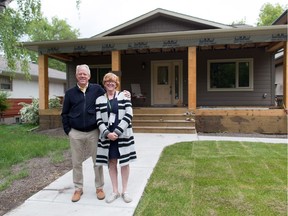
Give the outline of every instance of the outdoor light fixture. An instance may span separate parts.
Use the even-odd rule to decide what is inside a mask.
[[[146,63],[144,62],[142,62],[142,69],[144,70],[146,67]]]

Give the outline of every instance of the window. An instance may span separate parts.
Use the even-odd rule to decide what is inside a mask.
[[[104,87],[102,83],[104,75],[110,71],[111,71],[111,66],[109,65],[89,65],[91,73],[91,74],[90,82],[92,83],[96,83],[100,84],[103,88]]]
[[[253,59],[229,59],[227,60],[208,60],[208,91],[253,91]]]
[[[11,90],[12,92],[12,79],[8,76],[0,76],[0,90]]]

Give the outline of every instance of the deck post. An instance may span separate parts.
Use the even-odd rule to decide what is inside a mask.
[[[38,64],[39,66],[38,71],[39,75],[38,76],[39,94],[39,110],[49,109],[47,108],[49,108],[48,104],[49,92],[48,69],[48,56],[46,55],[39,55],[38,60]]]
[[[196,73],[197,69],[196,64],[196,47],[188,47],[188,109],[196,110],[196,88],[196,82],[197,84],[196,77]]]
[[[117,89],[120,90],[121,90],[121,52],[119,51],[112,51],[111,56],[112,67],[112,71],[116,72],[116,75],[119,76],[120,85],[119,85]]]

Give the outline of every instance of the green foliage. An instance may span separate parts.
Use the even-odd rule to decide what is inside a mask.
[[[30,41],[41,41],[58,40],[62,40],[77,39],[80,35],[80,33],[78,29],[72,29],[72,27],[64,20],[58,19],[57,17],[53,17],[51,23],[49,23],[48,19],[44,17],[41,17],[40,19],[32,21],[28,27],[27,32],[29,40]],[[62,71],[66,71],[66,64],[57,60],[53,59],[49,59],[48,63],[48,67]],[[38,60],[38,54],[30,51],[29,53],[31,61],[37,62]]]
[[[27,123],[37,125],[39,124],[39,99],[33,98],[31,103],[30,104],[22,102],[18,104],[23,106],[20,110],[21,120],[23,123]],[[61,106],[60,98],[56,97],[54,98],[49,99],[49,109],[51,109],[60,108]]]
[[[8,101],[9,93],[5,91],[0,91],[0,114],[7,110],[10,106],[9,102]]]
[[[15,10],[8,7],[2,11],[0,11],[0,51],[3,51],[5,57],[7,61],[9,69],[13,72],[17,71],[15,70],[23,71],[27,79],[31,78],[30,77],[29,70],[29,63],[31,60],[29,53],[26,48],[24,49],[20,40],[29,36],[29,32],[31,29],[30,25],[34,25],[36,30],[39,27],[35,27],[35,23],[39,22],[41,25],[41,19],[43,19],[41,13],[41,0],[16,0],[18,8]],[[53,68],[65,71],[66,66],[62,63],[56,64],[56,65],[60,65],[59,67],[54,64]],[[55,34],[56,30],[55,28],[54,34],[62,36],[61,32],[63,29],[66,33],[67,27],[65,28],[57,28],[60,33]],[[76,6],[79,10],[81,0],[76,0]],[[62,21],[60,22],[52,23],[52,27],[55,23],[60,26],[66,21]],[[20,62],[20,68],[17,67],[17,62]],[[77,33],[78,30],[72,30],[72,32]]]
[[[246,18],[244,18],[238,21],[233,21],[231,25],[235,25],[239,24],[242,25],[246,24]]]
[[[286,6],[282,6],[278,3],[274,5],[271,4],[271,3],[267,3],[263,5],[260,11],[258,21],[257,26],[268,26],[272,24],[287,8],[287,4]]]

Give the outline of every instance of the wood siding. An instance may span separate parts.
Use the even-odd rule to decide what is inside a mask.
[[[129,26],[129,28],[125,28],[115,32],[114,33],[109,35],[110,36],[121,35],[142,34],[154,33],[165,32],[172,32],[183,31],[196,30],[213,29],[213,27],[204,25],[199,23],[193,23],[183,20],[176,20],[175,18],[171,18],[162,16],[160,16],[155,19],[150,18],[150,19],[137,24],[133,26]]]
[[[274,105],[274,101],[275,95],[274,91],[274,70],[272,68],[272,56],[270,53],[266,53],[264,49],[259,48],[259,49],[228,50],[223,50],[203,51],[199,51],[197,57],[197,106],[270,106]],[[254,91],[233,91],[207,92],[207,60],[224,59],[239,59],[242,58],[253,58],[254,74],[253,72]],[[263,98],[263,94],[267,94],[267,98]],[[273,72],[271,75],[270,70],[272,70]]]
[[[20,109],[24,106],[18,104],[21,102],[23,102],[29,104],[33,101],[32,100],[31,98],[16,98],[14,99],[8,99],[9,106],[10,106],[8,110],[5,111],[3,117],[5,118],[18,116],[20,115],[19,113]]]

